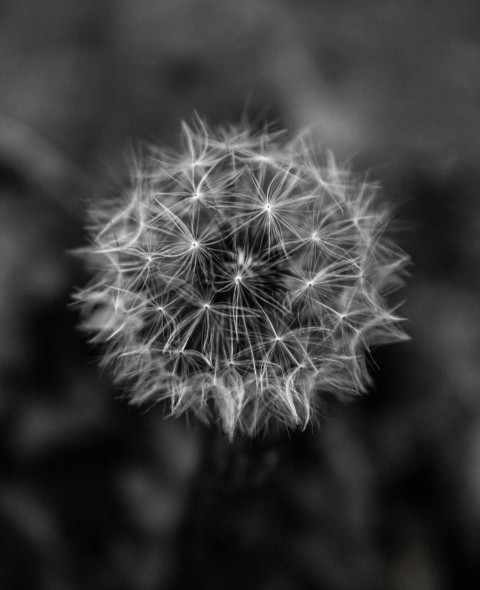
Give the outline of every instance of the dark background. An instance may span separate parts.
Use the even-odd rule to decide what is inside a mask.
[[[480,10],[476,1],[260,0],[3,0],[0,6],[0,589],[5,590],[148,590],[186,588],[373,590],[432,590],[480,588],[480,164]],[[143,140],[176,145],[181,120],[195,111],[214,123],[237,121],[245,111],[258,120],[273,120],[292,131],[311,128],[321,148],[331,148],[341,161],[381,182],[401,224],[400,241],[413,260],[411,278],[402,293],[411,341],[375,351],[375,386],[367,397],[333,411],[320,430],[293,435],[276,449],[264,449],[232,464],[242,483],[228,491],[204,479],[203,434],[197,425],[165,418],[159,406],[146,413],[119,400],[108,373],[97,370],[94,352],[77,329],[78,315],[70,306],[72,291],[88,282],[88,272],[70,251],[86,243],[84,224],[87,201],[116,194],[129,174],[128,154]],[[211,451],[221,458],[228,452],[219,434]]]

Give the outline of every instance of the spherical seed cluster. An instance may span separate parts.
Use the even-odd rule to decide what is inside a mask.
[[[91,332],[93,340],[104,344],[104,362],[114,364],[116,378],[126,385],[133,403],[167,400],[175,416],[188,410],[205,420],[218,420],[231,438],[238,431],[252,435],[272,419],[289,426],[305,427],[316,415],[326,394],[362,393],[369,381],[365,359],[370,345],[403,339],[398,317],[385,304],[384,293],[401,285],[400,273],[407,259],[383,234],[388,215],[376,205],[376,186],[358,181],[336,167],[331,156],[324,167],[318,164],[310,147],[302,140],[288,140],[283,133],[254,133],[247,127],[210,130],[199,120],[192,126],[183,125],[183,152],[150,151],[130,190],[118,201],[93,210],[93,245],[87,250],[96,260],[97,273],[91,284],[77,295],[85,316],[84,327]]]

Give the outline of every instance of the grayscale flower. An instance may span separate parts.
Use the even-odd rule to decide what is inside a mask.
[[[133,404],[167,401],[174,416],[189,410],[202,420],[218,421],[231,439],[237,431],[253,435],[273,421],[291,427],[304,427],[317,417],[327,395],[353,395],[363,392],[370,381],[365,360],[372,345],[405,339],[400,320],[384,299],[388,292],[400,286],[407,256],[384,235],[389,215],[387,209],[378,205],[377,187],[337,168],[332,155],[321,166],[306,139],[288,139],[284,133],[267,130],[255,134],[246,126],[211,130],[199,119],[192,126],[183,125],[183,151],[177,152],[151,149],[139,167],[132,188],[115,201],[92,209],[92,245],[86,249],[95,262],[96,273],[91,283],[76,295],[93,341],[103,344],[104,362],[113,366],[116,379],[124,385]]]

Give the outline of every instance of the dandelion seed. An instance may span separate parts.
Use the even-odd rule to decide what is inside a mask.
[[[372,345],[405,339],[400,319],[385,301],[386,294],[400,286],[407,258],[384,234],[387,211],[379,206],[376,185],[357,181],[347,171],[339,169],[330,153],[323,167],[305,138],[289,141],[283,133],[253,132],[247,127],[211,130],[200,119],[194,126],[182,125],[183,150],[177,153],[152,149],[134,179],[136,185],[118,201],[93,211],[92,243],[87,254],[99,262],[93,282],[76,295],[85,317],[84,326],[94,341],[105,345],[104,363],[113,365],[115,377],[127,388],[131,401],[138,404],[167,401],[174,416],[189,411],[203,420],[217,421],[231,439],[237,432],[252,435],[274,422],[290,427],[304,428],[317,416],[326,394],[354,395],[365,391],[370,381],[364,357]]]

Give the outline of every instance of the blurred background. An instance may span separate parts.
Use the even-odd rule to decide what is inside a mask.
[[[42,0],[3,0],[0,6],[0,589],[5,590],[150,590],[187,588],[277,590],[438,590],[480,588],[480,39],[480,7],[474,0],[241,0]],[[246,112],[256,121],[272,120],[294,132],[310,127],[320,147],[333,149],[339,161],[380,181],[400,223],[400,243],[413,259],[412,276],[401,295],[411,341],[375,351],[372,393],[349,406],[336,408],[318,431],[293,435],[276,449],[261,449],[256,460],[233,465],[237,473],[250,472],[249,485],[212,495],[201,474],[205,467],[200,428],[181,420],[165,419],[160,407],[144,413],[120,400],[109,375],[96,369],[96,355],[77,328],[79,314],[70,306],[72,291],[88,282],[88,272],[70,251],[85,244],[86,202],[115,195],[129,176],[128,156],[142,140],[176,146],[180,122],[196,111],[214,124],[236,121]]]

